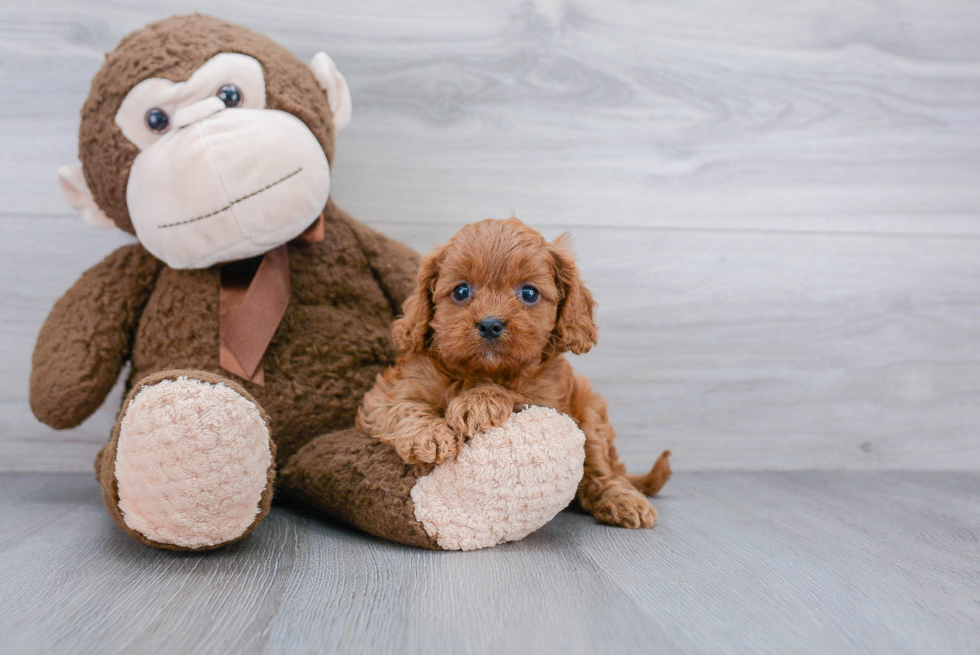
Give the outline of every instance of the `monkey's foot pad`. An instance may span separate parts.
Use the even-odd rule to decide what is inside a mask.
[[[583,473],[585,436],[572,419],[550,408],[531,407],[512,416],[504,426],[476,434],[462,449],[456,459],[437,466],[429,475],[419,478],[411,491],[416,519],[421,522],[428,534],[445,550],[474,550],[521,539],[548,522],[571,502]]]
[[[114,471],[118,490],[118,506],[126,526],[153,544],[188,549],[214,548],[245,535],[261,518],[264,495],[271,492],[272,449],[268,426],[257,404],[223,382],[211,383],[183,375],[141,387],[128,403],[120,424]]]

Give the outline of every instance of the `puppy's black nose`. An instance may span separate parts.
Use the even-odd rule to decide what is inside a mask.
[[[500,319],[490,316],[482,319],[477,325],[480,334],[484,339],[491,340],[496,339],[504,331],[505,325]]]

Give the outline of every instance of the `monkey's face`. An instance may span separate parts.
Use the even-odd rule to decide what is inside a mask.
[[[82,113],[79,156],[84,166],[63,167],[59,172],[63,192],[88,223],[100,227],[116,227],[134,233],[149,251],[175,269],[201,268],[263,254],[303,234],[325,209],[330,190],[330,161],[335,133],[350,121],[350,93],[343,77],[325,53],[316,54],[309,67],[266,37],[214,18],[196,15],[165,19],[127,36],[108,57],[96,77]]]
[[[126,193],[128,211],[138,238],[149,251],[175,268],[200,268],[261,254],[300,235],[323,211],[330,189],[330,171],[324,151],[308,127],[291,113],[266,108],[262,66],[254,58],[238,53],[222,53],[209,60],[184,83],[155,78],[142,81],[128,93],[114,119],[126,137],[140,149],[130,171]]]

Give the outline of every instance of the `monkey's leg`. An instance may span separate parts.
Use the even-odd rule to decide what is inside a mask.
[[[270,438],[267,414],[241,386],[220,376],[200,371],[164,371],[143,378],[128,394],[108,444],[100,452],[95,465],[105,504],[116,523],[133,538],[150,546],[179,550],[206,550],[223,546],[248,534],[268,512],[272,499],[274,475],[274,445]]]
[[[551,409],[536,406],[512,416],[505,425],[479,433],[462,446],[456,459],[434,466],[415,468],[405,463],[390,445],[352,429],[320,436],[295,454],[281,472],[280,489],[287,498],[378,536],[404,544],[440,550],[470,550],[521,539],[549,521],[572,500],[583,473],[584,436],[571,419]]]

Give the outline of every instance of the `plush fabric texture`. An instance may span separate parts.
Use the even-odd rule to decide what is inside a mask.
[[[81,112],[79,157],[82,162],[85,179],[97,204],[121,229],[135,233],[127,208],[126,195],[129,171],[140,149],[127,139],[114,119],[124,98],[135,85],[148,78],[160,78],[178,82],[185,81],[206,62],[219,53],[228,52],[245,54],[259,61],[265,74],[266,107],[291,113],[304,122],[319,142],[329,161],[333,159],[334,130],[327,93],[307,66],[287,50],[265,37],[243,27],[204,15],[190,15],[164,19],[130,34],[112,51],[92,81],[91,90]]]
[[[206,268],[214,264],[257,256],[300,235],[322,212],[330,191],[330,170],[322,146],[303,121],[289,113],[266,108],[262,68],[258,61],[243,54],[221,53],[204,64],[185,82],[175,83],[158,77],[142,81],[125,98],[115,120],[127,138],[141,149],[130,170],[126,196],[129,216],[139,240],[148,250],[173,268]],[[144,122],[146,114],[156,108],[172,116],[169,128],[162,135],[149,131]],[[241,105],[229,108],[213,93],[225,83],[237,85]]]
[[[290,243],[291,296],[287,311],[264,356],[265,386],[237,379],[268,414],[279,466],[313,437],[352,426],[358,404],[378,373],[394,362],[395,354],[389,327],[403,301],[413,289],[418,257],[411,249],[364,226],[330,203],[324,217],[325,240],[311,244]],[[56,304],[42,328],[35,350],[31,382],[31,403],[38,418],[56,428],[75,427],[97,409],[113,386],[126,359],[133,361],[127,384],[131,387],[153,373],[176,369],[192,369],[210,372],[224,379],[228,375],[219,363],[219,313],[220,269],[177,270],[164,266],[138,245],[121,248],[85,274]]]
[[[117,445],[115,467],[120,510],[127,526],[154,541],[189,548],[213,547],[239,538],[259,514],[262,497],[273,472],[270,435],[266,422],[255,404],[222,382],[212,384],[184,376],[143,386],[124,409]]]
[[[134,159],[127,192],[129,215],[142,245],[173,268],[206,268],[215,264],[256,256],[299,236],[324,210],[330,187],[329,167],[320,145],[303,123],[289,113],[254,109],[225,109],[169,135]],[[262,153],[262,165],[257,166],[248,153]]]
[[[274,443],[276,463],[281,467],[302,446],[315,437],[350,427],[363,394],[396,356],[389,326],[414,286],[419,257],[412,250],[360,224],[333,204],[324,189],[309,223],[322,213],[321,241],[298,238],[288,243],[290,290],[285,312],[262,358],[263,386],[244,379],[232,380],[220,364],[219,298],[223,266],[181,271],[162,263],[140,244],[121,248],[90,269],[58,300],[41,329],[33,357],[29,400],[37,418],[57,429],[77,426],[101,405],[128,360],[131,364],[126,386],[133,394],[143,385],[169,378],[173,370],[190,370],[220,402],[220,384],[239,392],[262,411]],[[125,191],[139,150],[114,121],[125,96],[139,83],[152,77],[181,83],[219,53],[238,53],[260,63],[265,83],[265,108],[288,114],[309,130],[328,163],[333,154],[334,123],[328,92],[305,63],[264,36],[214,18],[197,15],[165,19],[125,37],[96,74],[83,110],[78,144],[84,182],[65,174],[62,182],[81,192],[87,187],[97,208],[122,229],[134,234]],[[106,447],[98,455],[96,466],[109,512],[124,531],[145,544],[168,548],[186,548],[150,539],[125,522],[114,468],[123,412]],[[334,67],[320,65],[317,72],[338,94],[334,101],[342,125],[347,119],[351,103],[344,81]],[[141,467],[166,466],[170,455],[147,448]],[[262,503],[271,502],[271,484]]]
[[[120,128],[127,139],[143,151],[184,127],[225,109],[226,105],[214,92],[227,84],[233,84],[239,92],[237,108],[265,110],[265,83],[261,64],[253,58],[239,53],[220,53],[208,61],[182,83],[160,78],[145,79],[130,90],[121,104],[114,121]],[[147,112],[155,108],[163,110],[170,119],[168,129],[159,133],[148,130],[145,122]]]
[[[425,473],[429,469],[416,469],[404,463],[390,446],[352,429],[317,437],[301,449],[280,472],[278,497],[291,503],[312,509],[377,536],[408,545],[432,549],[441,548],[415,517],[415,507],[410,495],[418,474]]]
[[[85,273],[54,306],[41,328],[33,353],[30,383],[30,405],[37,418],[49,426],[59,429],[75,427],[96,410],[117,381],[123,365],[132,354],[133,336],[141,320],[143,309],[153,292],[163,264],[138,245],[121,247]]]
[[[86,224],[97,229],[110,229],[116,227],[115,223],[105,215],[92,198],[84,177],[81,164],[59,166],[58,173],[59,186],[64,197],[70,206],[78,212]]]
[[[409,545],[438,550],[473,550],[520,539],[542,526],[572,501],[583,471],[584,435],[570,418],[549,408],[533,407],[514,415],[505,425],[477,435],[462,448],[458,458],[436,466],[406,464],[390,445],[354,429],[319,436],[301,449],[280,472],[279,496],[299,506],[311,508],[376,536]]]
[[[268,438],[269,417],[242,386],[220,376],[193,370],[172,370],[148,376],[127,395],[109,441],[96,457],[95,470],[102,489],[103,500],[112,518],[122,530],[145,545],[174,550],[210,550],[243,538],[259,524],[271,508],[275,475],[274,459],[275,445]],[[240,441],[243,425],[233,426],[239,420],[251,427],[245,441],[256,447],[243,449],[257,455],[249,469],[232,462],[218,472],[217,483],[224,484],[230,480],[236,488],[233,493],[225,494],[219,489],[212,489],[214,505],[206,509],[194,500],[204,501],[204,494],[182,494],[201,482],[200,472],[213,464],[201,459],[201,446],[207,446],[210,432],[216,447],[223,441],[232,446],[225,453],[236,450],[231,442]],[[168,518],[157,513],[158,521],[146,520],[152,516],[137,510],[138,518],[132,515],[133,506],[146,502],[160,510],[160,503],[176,502],[175,513]],[[136,409],[136,423],[147,427],[147,405],[160,421],[156,430],[134,432],[131,425],[124,427],[129,409]],[[140,445],[139,432],[174,442],[157,450],[157,458]],[[183,398],[159,404],[162,394],[152,392],[174,388],[173,382],[184,388]],[[130,497],[121,505],[117,462],[121,436],[123,452],[123,495]],[[262,491],[258,497],[240,498],[243,478]],[[202,519],[209,510],[217,519],[210,528]],[[133,402],[145,389],[150,392],[135,408]],[[228,526],[228,517],[238,515],[236,526]],[[150,477],[144,486],[135,475]],[[160,484],[161,478],[168,478],[173,484]],[[180,426],[191,428],[181,437]],[[264,470],[257,468],[262,461],[267,465]],[[170,431],[167,422],[179,429]],[[251,522],[245,523],[244,516],[251,516]]]
[[[441,548],[448,550],[474,550],[521,539],[545,524],[572,501],[583,474],[585,436],[572,419],[550,408],[532,407],[511,416],[502,427],[492,428],[473,437],[455,459],[436,466],[431,473],[418,479],[411,492],[416,517]]]
[[[333,125],[336,131],[342,130],[350,123],[352,112],[352,101],[349,87],[344,77],[338,70],[334,62],[326,53],[321,51],[314,55],[309,65],[311,70],[322,87],[327,90],[330,101],[330,108],[333,115]]]

